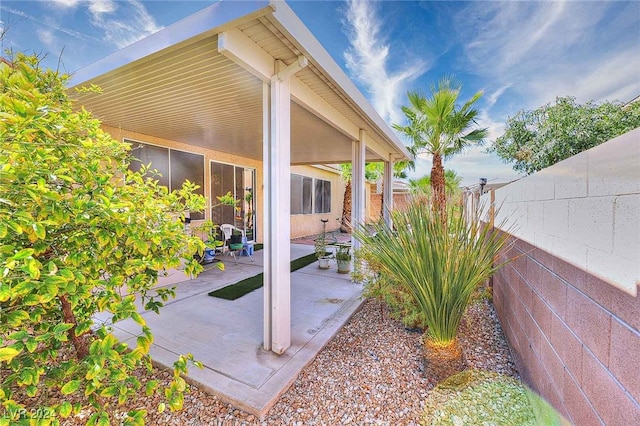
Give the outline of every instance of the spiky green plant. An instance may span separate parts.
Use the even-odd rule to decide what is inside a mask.
[[[444,347],[454,342],[460,321],[475,290],[493,274],[501,265],[494,265],[494,256],[509,243],[508,233],[493,232],[476,219],[466,221],[461,210],[454,211],[449,215],[447,226],[443,225],[438,213],[424,203],[411,205],[406,211],[393,213],[393,229],[383,222],[373,225],[373,230],[361,228],[353,233],[362,244],[362,255],[376,259],[373,267],[393,281],[404,284],[424,315],[428,328],[424,337]]]

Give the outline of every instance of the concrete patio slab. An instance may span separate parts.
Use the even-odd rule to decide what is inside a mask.
[[[143,312],[142,315],[154,334],[155,340],[149,351],[156,363],[170,367],[180,354],[190,353],[205,366],[202,370],[191,366],[187,379],[235,406],[258,416],[263,416],[295,380],[304,367],[308,365],[360,306],[362,285],[351,282],[349,275],[337,274],[335,264],[331,270],[320,270],[315,262],[291,274],[291,346],[282,356],[263,349],[263,289],[256,290],[234,301],[230,301],[207,296],[209,292],[262,272],[262,251],[256,251],[253,257],[256,262],[250,262],[249,257],[240,257],[236,265],[232,257],[224,258],[225,270],[210,269],[195,279],[168,284],[176,287],[177,297],[168,302],[158,315],[153,312]],[[141,328],[132,321],[122,321],[113,326],[115,336],[134,347]],[[291,248],[292,259],[313,253],[313,246],[292,243]]]

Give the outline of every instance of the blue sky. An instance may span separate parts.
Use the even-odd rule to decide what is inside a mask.
[[[640,94],[640,1],[495,2],[405,1],[293,1],[287,2],[337,62],[354,81],[388,123],[402,122],[400,106],[405,103],[407,90],[426,90],[444,75],[454,74],[463,84],[461,99],[465,100],[480,89],[485,94],[478,104],[480,112],[479,125],[490,129],[489,141],[501,135],[506,119],[523,109],[532,109],[551,101],[557,96],[575,95],[579,102],[610,100],[628,101]],[[0,19],[3,32],[2,47],[20,51],[46,53],[45,65],[71,72],[137,40],[155,32],[209,5],[213,1],[148,1],[78,0],[10,1],[0,2]],[[498,182],[518,177],[511,168],[492,155],[484,153],[484,148],[474,148],[444,164],[464,177],[463,184],[475,184],[481,176]],[[427,157],[418,161],[414,177],[430,173],[430,162]]]

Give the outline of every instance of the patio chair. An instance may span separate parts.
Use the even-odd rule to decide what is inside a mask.
[[[230,224],[222,224],[220,227],[224,235],[225,241],[226,252],[234,257],[235,262],[237,265],[237,257],[245,251],[252,262],[255,262],[249,250],[247,250],[247,245],[245,233],[242,229]],[[230,241],[235,230],[241,233],[242,239],[241,243],[233,244]]]

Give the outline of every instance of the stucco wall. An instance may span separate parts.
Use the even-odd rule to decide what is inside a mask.
[[[640,301],[637,295],[640,274],[640,128],[495,191],[496,204],[502,206],[495,223],[505,218],[518,227],[510,233],[518,238],[511,252],[501,253],[499,261],[514,260],[494,276],[494,303],[522,378],[576,425],[623,425],[640,424],[640,371],[637,362],[640,351]],[[488,203],[491,196],[483,195],[483,202]]]
[[[291,238],[296,238],[311,235],[315,235],[322,232],[322,224],[321,219],[328,219],[327,226],[327,231],[333,231],[339,229],[340,225],[340,221],[335,219],[341,219],[344,198],[345,184],[339,173],[334,172],[311,166],[291,166],[291,173],[326,180],[331,182],[331,212],[319,214],[303,214],[291,215]]]
[[[260,206],[262,202],[263,192],[263,179],[262,162],[226,153],[165,139],[111,127],[103,125],[103,129],[109,133],[115,140],[131,139],[139,142],[152,144],[204,155],[205,163],[205,170],[204,194],[209,200],[210,188],[210,161],[216,161],[254,169],[256,170],[256,186],[255,190],[256,202],[256,206]],[[263,219],[262,215],[257,215],[256,222],[258,241],[262,241],[263,227]],[[210,213],[209,208],[205,212],[205,217],[209,217]]]
[[[129,139],[144,143],[167,147],[204,155],[205,163],[205,171],[204,194],[208,199],[210,192],[210,160],[255,169],[256,173],[256,205],[259,213],[260,212],[264,194],[262,162],[222,152],[138,133],[103,125],[103,129],[109,133],[113,138],[118,140]],[[291,238],[321,233],[322,229],[321,217],[329,219],[326,230],[334,230],[339,228],[339,221],[334,219],[341,217],[344,192],[345,185],[339,174],[311,166],[291,166],[291,172],[302,175],[331,181],[332,193],[331,212],[326,214],[291,215]],[[256,217],[257,223],[258,242],[262,242],[263,228],[263,215],[258,213]],[[207,208],[204,217],[208,217],[210,213]]]

